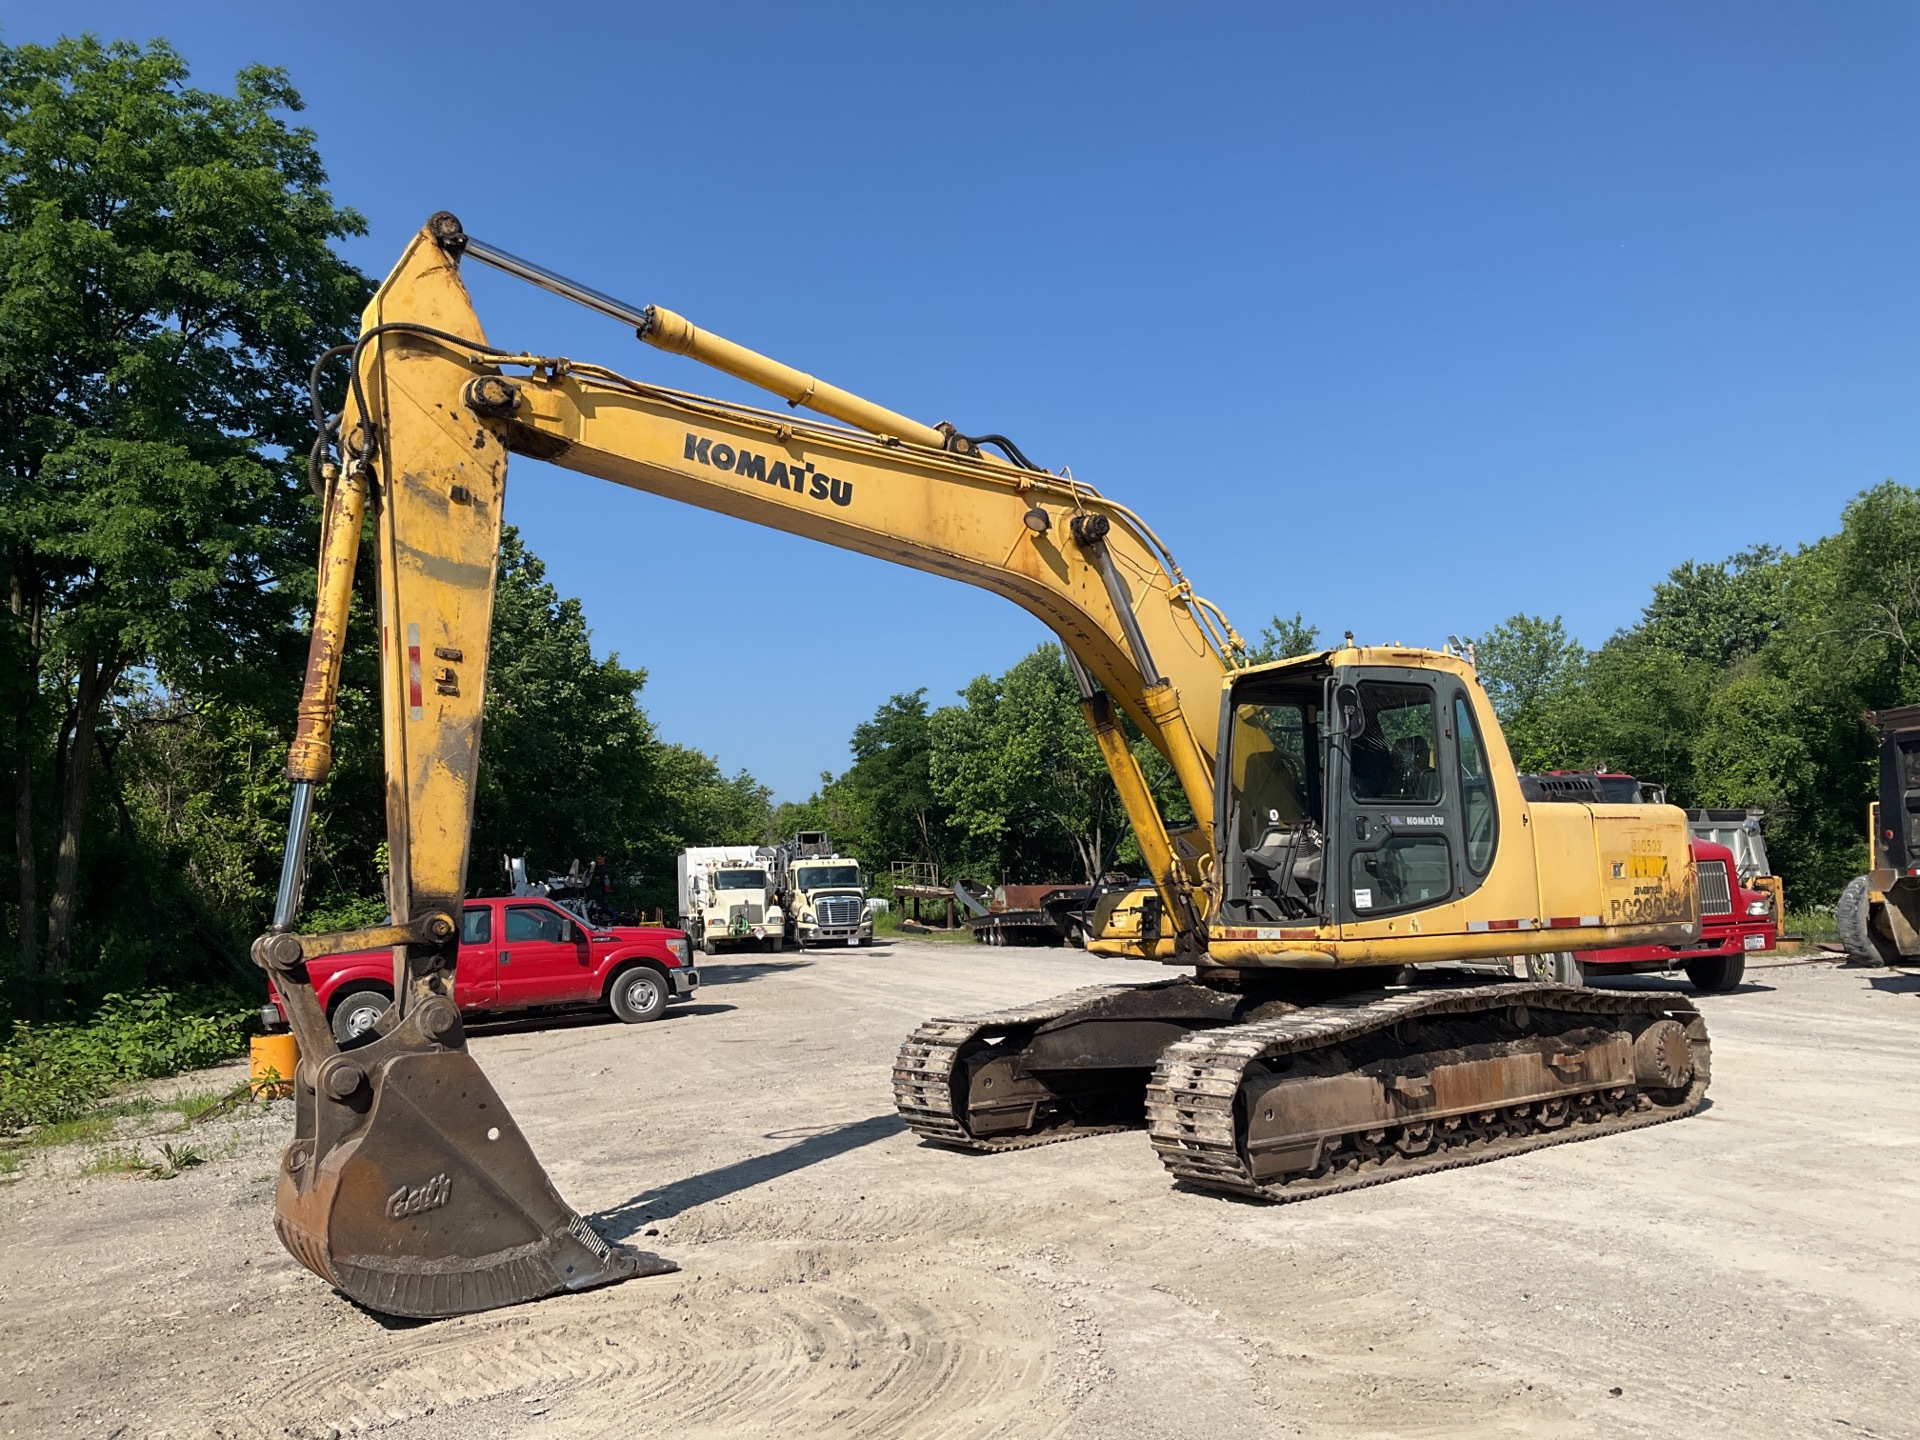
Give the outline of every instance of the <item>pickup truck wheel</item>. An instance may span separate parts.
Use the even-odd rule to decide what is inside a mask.
[[[609,1005],[617,1018],[628,1024],[642,1023],[658,1019],[667,1007],[668,994],[667,981],[649,966],[641,965],[629,969],[616,976],[609,990]]]
[[[391,997],[382,991],[369,988],[361,988],[350,992],[335,1005],[331,1021],[331,1028],[336,1041],[344,1045],[371,1032],[391,1002]]]
[[[1684,967],[1690,983],[1696,991],[1703,993],[1722,993],[1736,989],[1744,977],[1745,959],[1743,954],[1707,957],[1687,962]]]

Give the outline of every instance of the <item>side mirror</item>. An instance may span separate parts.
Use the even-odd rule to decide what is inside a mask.
[[[1366,733],[1367,719],[1355,685],[1342,685],[1337,692],[1337,700],[1341,721],[1341,734],[1349,741],[1357,741]]]

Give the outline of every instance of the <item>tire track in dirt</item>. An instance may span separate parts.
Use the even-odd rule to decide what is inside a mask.
[[[538,1402],[564,1433],[738,1438],[743,1433],[799,1433],[847,1440],[908,1434],[957,1440],[1050,1428],[1064,1413],[1053,1390],[1056,1332],[1012,1274],[982,1274],[949,1260],[906,1252],[859,1259],[856,1252],[810,1247],[728,1276],[664,1277],[516,1311],[367,1336],[343,1352],[303,1367],[292,1382],[255,1399],[244,1435],[264,1437],[351,1435],[386,1429],[428,1414],[515,1397]],[[986,1312],[995,1318],[989,1338],[977,1321]]]

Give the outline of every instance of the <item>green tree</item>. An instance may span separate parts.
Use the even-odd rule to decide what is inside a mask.
[[[45,46],[0,46],[0,424],[0,559],[7,571],[3,690],[14,789],[18,965],[28,981],[41,966],[39,864],[49,849],[56,858],[43,967],[56,976],[71,968],[83,843],[102,718],[131,676],[171,689],[239,684],[236,672],[283,658],[300,589],[279,583],[311,549],[310,508],[292,454],[304,454],[310,421],[304,382],[313,355],[347,335],[368,283],[333,253],[329,242],[365,228],[357,214],[333,204],[311,133],[285,122],[301,101],[279,70],[244,69],[229,96],[188,87],[185,62],[167,45],[104,44],[89,36]],[[53,778],[52,804],[41,803],[41,773]]]
[[[1661,649],[1725,669],[1760,651],[1785,620],[1785,569],[1781,550],[1764,544],[1717,563],[1684,562],[1656,587],[1639,628],[1642,638]]]
[[[999,677],[978,676],[962,693],[964,704],[936,710],[930,719],[932,742],[930,772],[934,793],[951,808],[951,825],[971,857],[1033,881],[1062,878],[1063,862],[1089,882],[1109,869],[1126,831],[1124,815],[1102,757],[1080,711],[1077,687],[1058,646],[1046,643]]]
[[[1474,647],[1479,677],[1495,710],[1516,764],[1523,770],[1549,769],[1565,762],[1557,758],[1568,742],[1554,728],[1558,700],[1577,681],[1586,655],[1581,646],[1566,635],[1562,619],[1516,614],[1476,640]]]
[[[1307,624],[1301,612],[1297,611],[1293,617],[1287,618],[1276,615],[1263,627],[1258,641],[1248,649],[1246,657],[1249,664],[1258,664],[1310,653],[1320,648],[1320,632],[1318,627]]]

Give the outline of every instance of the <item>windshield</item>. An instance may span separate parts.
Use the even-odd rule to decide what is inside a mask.
[[[766,886],[766,873],[762,870],[720,870],[715,872],[715,880],[716,888],[722,890],[764,890]]]
[[[861,878],[858,866],[853,864],[799,867],[797,871],[799,887],[806,890],[829,888],[861,888]]]

